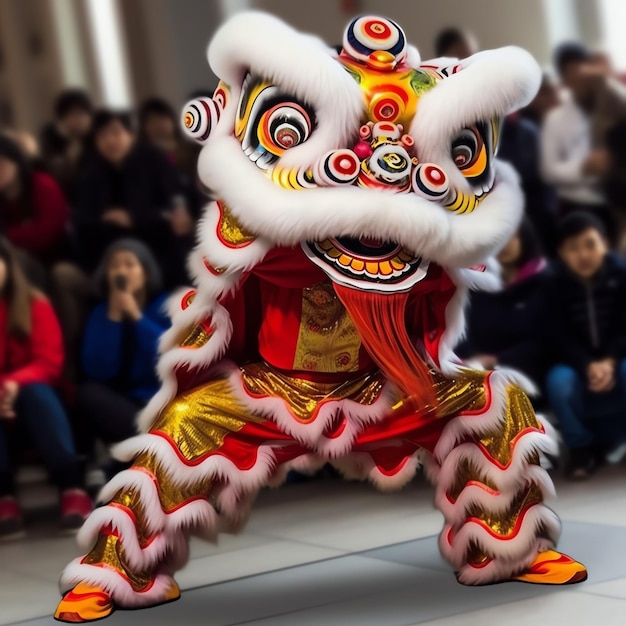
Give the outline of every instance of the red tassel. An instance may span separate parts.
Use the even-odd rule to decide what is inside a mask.
[[[407,332],[405,315],[409,296],[408,292],[383,294],[358,290],[335,284],[335,291],[346,308],[358,331],[363,344],[371,356],[388,378],[396,384],[411,400],[411,404],[422,409],[435,409],[436,403],[433,381],[428,368],[414,346]]]

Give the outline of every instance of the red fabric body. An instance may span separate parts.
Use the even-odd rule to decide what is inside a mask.
[[[393,476],[401,469],[420,447],[432,452],[449,418],[439,419],[401,410],[391,412],[382,422],[366,427],[353,444],[350,453],[368,453],[376,466],[384,475]],[[197,466],[211,456],[218,455],[228,458],[241,471],[248,471],[256,464],[260,447],[271,445],[278,465],[287,462],[312,451],[282,431],[276,423],[267,420],[260,423],[249,422],[240,431],[227,435],[220,449],[208,452],[192,461],[186,460],[179,451],[174,441],[164,432],[155,429],[149,432],[165,439],[177,454],[180,461],[189,466]],[[342,429],[344,420],[336,419],[336,429]],[[333,436],[333,431],[325,433],[329,437]]]
[[[37,297],[32,300],[31,311],[32,331],[29,337],[20,339],[8,335],[7,329],[8,321],[8,309],[5,301],[0,300],[0,365],[0,383],[9,380],[17,382],[20,386],[32,383],[56,384],[61,374],[64,358],[64,351],[61,331],[57,318],[51,305],[47,300],[41,297]]]
[[[233,335],[227,356],[237,362],[258,360],[259,356],[275,368],[287,371],[292,371],[301,318],[302,289],[327,280],[325,273],[310,261],[299,246],[294,248],[275,248],[243,278],[239,288],[235,293],[224,298],[221,302],[229,311],[233,325]],[[435,363],[439,363],[438,348],[445,326],[445,309],[455,291],[455,286],[441,267],[432,264],[427,277],[413,287],[409,297],[406,320],[408,333],[414,341],[423,343]],[[359,371],[371,369],[375,364],[363,347],[360,353]]]

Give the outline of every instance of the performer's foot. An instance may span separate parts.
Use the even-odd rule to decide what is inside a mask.
[[[59,621],[71,623],[83,623],[98,620],[107,617],[113,612],[114,608],[113,601],[109,594],[97,587],[88,585],[84,583],[80,583],[65,595],[55,611],[54,618]]]
[[[578,583],[587,579],[587,571],[585,566],[566,555],[553,550],[548,550],[539,554],[531,566],[523,573],[513,578],[512,580],[530,583],[539,584],[561,585]]]
[[[115,607],[111,596],[102,589],[84,583],[80,583],[66,594],[55,611],[54,618],[58,621],[70,623],[84,623],[99,620],[109,616],[114,611]],[[161,601],[155,604],[163,604],[180,599],[180,590],[175,581],[171,580],[170,586],[166,591]]]

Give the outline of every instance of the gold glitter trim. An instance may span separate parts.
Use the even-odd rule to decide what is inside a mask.
[[[493,433],[479,440],[486,448],[491,456],[502,465],[506,466],[512,460],[513,441],[524,429],[531,428],[536,429],[540,428],[531,403],[525,392],[515,385],[509,385],[506,390],[507,400],[504,411],[503,421]]]
[[[289,411],[297,419],[303,422],[310,421],[314,416],[316,411],[322,402],[330,400],[336,400],[348,398],[363,405],[371,405],[379,396],[385,382],[383,375],[379,372],[369,372],[355,379],[346,381],[340,384],[334,383],[320,383],[287,376],[270,368],[264,364],[247,365],[242,371],[244,385],[251,394],[261,397],[278,397],[284,400]]]
[[[135,592],[140,592],[146,589],[154,580],[154,574],[153,570],[148,572],[135,572],[127,565],[123,546],[121,540],[117,536],[100,534],[96,544],[89,554],[83,558],[82,562],[86,564],[95,565],[104,565],[114,569],[127,579]]]
[[[493,532],[502,537],[507,537],[515,530],[522,512],[531,506],[543,502],[543,496],[539,487],[533,484],[529,487],[525,487],[518,492],[511,505],[504,511],[500,513],[494,513],[489,511],[478,505],[471,506],[467,513],[468,517],[474,517],[485,523]]]
[[[174,482],[166,469],[165,470],[154,455],[145,453],[137,458],[134,465],[141,468],[154,476],[158,485],[158,490],[161,507],[166,513],[170,513],[184,503],[192,499],[205,498],[209,498],[213,482],[213,478],[207,478],[189,485],[179,485]]]
[[[185,459],[191,462],[208,452],[219,449],[223,444],[226,435],[239,431],[249,422],[261,423],[264,419],[253,416],[232,394],[230,382],[225,377],[211,381],[198,388],[182,394],[165,408],[153,426],[152,431],[160,431],[169,437]]]
[[[188,330],[184,339],[178,345],[183,348],[197,349],[207,344],[214,333],[213,331],[209,332],[208,333],[203,324],[197,324],[190,332]]]
[[[246,230],[240,224],[225,203],[218,201],[218,205],[220,213],[220,217],[218,225],[218,236],[222,242],[229,246],[236,247],[243,247],[255,240],[256,236]]]

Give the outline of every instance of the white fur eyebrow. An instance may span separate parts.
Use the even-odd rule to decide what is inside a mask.
[[[266,79],[304,102],[315,110],[317,125],[316,131],[307,142],[286,152],[280,162],[286,167],[307,167],[328,150],[344,147],[357,134],[364,106],[364,100],[360,88],[349,74],[337,60],[335,51],[313,36],[301,34],[271,15],[261,12],[241,13],[218,30],[208,50],[209,63],[216,74],[232,87],[234,97],[238,98],[240,86],[247,72]]]

